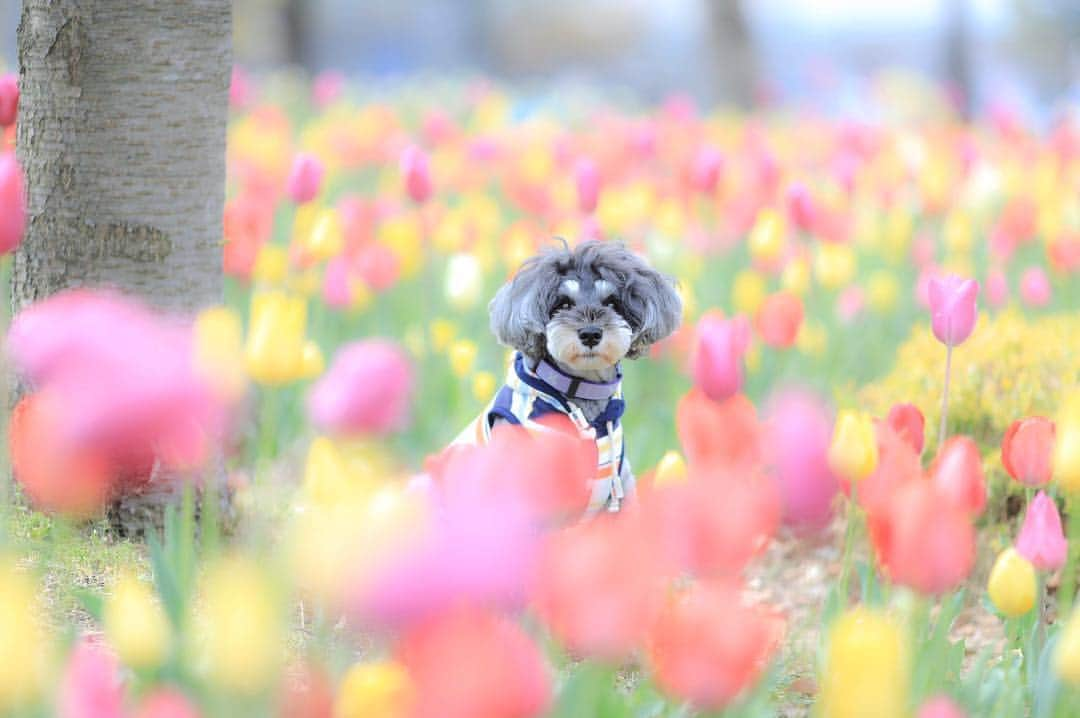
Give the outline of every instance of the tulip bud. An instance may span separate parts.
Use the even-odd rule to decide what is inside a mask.
[[[717,149],[707,146],[700,149],[694,159],[691,174],[691,186],[697,191],[704,194],[712,194],[716,190],[723,167],[723,157]]]
[[[966,714],[953,700],[946,696],[940,695],[925,702],[918,711],[917,718],[966,718]]]
[[[1063,490],[1072,494],[1080,494],[1080,392],[1075,392],[1066,399],[1056,422],[1056,433],[1053,463],[1053,470],[1059,484]]]
[[[23,238],[26,220],[26,199],[23,172],[12,151],[0,155],[0,255],[9,253],[18,247]]]
[[[429,168],[427,155],[419,148],[415,146],[409,146],[402,153],[400,163],[400,169],[404,178],[406,193],[416,203],[421,204],[428,200],[434,192]]]
[[[222,398],[231,401],[239,399],[245,391],[247,379],[244,371],[243,336],[240,318],[234,310],[224,307],[211,307],[200,312],[196,319],[194,329],[194,361],[196,369]]]
[[[942,446],[930,469],[930,476],[934,485],[941,490],[941,494],[958,507],[975,516],[981,514],[986,505],[986,486],[979,449],[974,440],[966,436],[957,436],[951,438]]]
[[[870,475],[876,467],[878,458],[876,439],[872,421],[868,415],[850,410],[845,410],[840,412],[835,423],[831,442],[828,451],[828,463],[834,473],[851,482],[857,482]]]
[[[652,485],[657,487],[672,484],[682,483],[686,481],[687,475],[687,466],[685,460],[679,452],[674,450],[669,450],[662,457],[656,467]]]
[[[340,253],[344,247],[344,233],[341,222],[336,211],[332,209],[324,209],[318,213],[310,232],[303,239],[303,245],[312,258],[319,260],[326,260]]]
[[[987,277],[987,290],[988,300],[991,306],[996,308],[1000,308],[1004,306],[1008,300],[1009,291],[1008,282],[1004,272],[998,269],[995,269],[990,271]]]
[[[736,313],[752,316],[756,313],[765,299],[767,292],[765,280],[760,273],[752,269],[745,269],[736,274],[732,284],[732,303]]]
[[[1042,267],[1031,267],[1022,274],[1020,281],[1020,295],[1022,300],[1028,307],[1037,308],[1045,307],[1050,303],[1052,296],[1052,291],[1049,279]]]
[[[137,669],[147,669],[159,666],[167,659],[171,640],[171,628],[163,609],[150,587],[129,574],[120,577],[105,603],[104,612],[105,633],[110,645],[124,664]]]
[[[475,307],[479,300],[483,286],[483,271],[479,261],[472,253],[462,253],[451,256],[447,264],[445,283],[445,296],[450,306],[459,311],[466,311]]]
[[[490,372],[484,371],[479,371],[472,374],[471,385],[471,392],[474,399],[479,402],[484,403],[489,402],[495,391],[497,381],[495,375]]]
[[[0,636],[4,636],[0,643],[0,712],[6,714],[15,713],[33,700],[46,685],[48,674],[48,637],[39,614],[40,600],[44,593],[27,571],[16,567],[15,562],[6,557],[0,557]]]
[[[989,597],[999,611],[1007,617],[1017,617],[1030,611],[1035,605],[1037,586],[1036,574],[1033,566],[1015,547],[1009,547],[998,556],[991,571],[988,582]]]
[[[714,315],[704,315],[698,323],[696,344],[691,360],[692,372],[695,382],[709,398],[719,401],[730,397],[740,391],[743,381],[743,358],[749,342],[749,328],[744,319],[725,320]]]
[[[781,275],[781,287],[785,290],[799,295],[803,294],[809,289],[810,279],[810,269],[808,263],[803,259],[793,259],[786,264]]]
[[[922,453],[925,440],[924,428],[925,420],[920,410],[912,404],[895,404],[890,410],[886,422],[918,455]]]
[[[412,682],[407,671],[398,662],[385,661],[376,663],[356,663],[347,671],[339,687],[334,707],[334,718],[404,718],[410,715],[414,699]]]
[[[19,98],[19,89],[17,76],[13,73],[8,73],[0,77],[0,127],[7,127],[16,123],[17,113]]]
[[[783,251],[784,247],[786,227],[783,219],[779,213],[770,209],[765,209],[760,212],[751,231],[749,238],[749,251],[753,260],[767,265],[776,262]]]
[[[787,214],[791,221],[801,232],[810,232],[814,225],[816,210],[812,196],[806,186],[800,183],[796,183],[789,188],[786,197]]]
[[[600,177],[595,163],[591,159],[583,158],[576,163],[575,170],[575,181],[577,193],[579,211],[586,215],[594,212],[597,206],[600,189]]]
[[[936,277],[929,278],[928,295],[932,317],[932,329],[938,340],[947,345],[954,346],[966,340],[974,329],[977,317],[976,297],[980,286],[977,281],[950,275],[942,278]]]
[[[1014,422],[1008,428],[1002,441],[1001,458],[1003,466],[1012,478],[1028,486],[1038,487],[1046,484],[1052,479],[1052,464],[1055,436],[1055,424],[1044,417],[1032,417]]]
[[[1063,532],[1061,519],[1054,501],[1043,491],[1039,491],[1028,507],[1016,544],[1016,550],[1040,570],[1053,571],[1064,565],[1067,555],[1067,541]]]
[[[451,343],[448,349],[448,358],[451,369],[455,376],[463,377],[469,374],[472,370],[475,364],[478,353],[478,349],[475,343],[466,339],[458,339]]]
[[[1073,609],[1072,614],[1059,635],[1058,643],[1053,658],[1055,671],[1062,681],[1076,687],[1080,687],[1080,607]]]
[[[818,243],[814,258],[814,272],[818,282],[827,290],[834,291],[848,284],[851,280],[855,273],[857,263],[855,254],[851,247],[845,244],[835,243]]]
[[[766,298],[756,315],[755,325],[764,343],[775,348],[788,348],[794,345],[804,314],[802,302],[797,295],[787,292],[778,292]]]
[[[904,633],[896,623],[884,614],[863,606],[857,606],[841,616],[830,628],[820,697],[821,714],[823,718],[856,718],[862,716],[873,716],[877,718],[900,718],[907,715],[908,667],[908,650]]]
[[[303,375],[303,356],[305,349],[306,304],[303,298],[278,291],[255,292],[252,296],[248,334],[245,346],[245,362],[249,375],[257,382],[264,384],[281,384],[296,380]]]
[[[301,152],[295,159],[287,181],[286,190],[289,197],[297,204],[303,204],[311,201],[319,194],[325,171],[322,162],[313,155]]]

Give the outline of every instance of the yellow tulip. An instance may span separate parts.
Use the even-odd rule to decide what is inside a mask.
[[[445,294],[448,304],[453,308],[459,311],[466,311],[475,307],[480,300],[483,287],[483,279],[481,267],[476,257],[468,253],[452,255],[448,261],[445,280]]]
[[[464,216],[460,211],[451,210],[448,214],[439,221],[433,232],[432,244],[438,251],[448,254],[459,250],[465,243],[468,236],[468,232]]]
[[[264,284],[279,284],[285,281],[288,270],[288,253],[285,248],[275,244],[267,243],[260,247],[252,271],[252,277],[254,281]]]
[[[781,277],[781,285],[784,290],[800,295],[804,294],[808,291],[810,284],[810,270],[807,262],[802,259],[794,259],[787,263],[782,272]]]
[[[286,277],[285,286],[286,289],[306,297],[317,295],[321,291],[322,281],[319,266],[312,266],[302,271]]]
[[[944,243],[948,251],[956,253],[966,253],[971,250],[975,236],[972,219],[966,211],[957,209],[950,212],[945,221],[943,231]]]
[[[459,377],[463,377],[469,374],[472,370],[475,364],[478,352],[477,344],[467,339],[459,339],[452,342],[448,349],[448,357],[451,369],[454,374]]]
[[[318,214],[309,233],[302,238],[304,248],[315,258],[319,260],[326,260],[339,254],[344,246],[344,231],[338,213],[333,209],[323,209]]]
[[[1020,616],[1031,610],[1035,606],[1037,582],[1034,566],[1013,547],[1009,547],[998,555],[988,579],[988,592],[991,600],[1000,612],[1008,617]]]
[[[885,225],[885,248],[889,260],[894,263],[901,261],[907,254],[913,232],[913,219],[911,213],[898,203],[887,215]]]
[[[907,649],[904,632],[899,625],[881,612],[858,605],[841,616],[830,628],[824,671],[821,678],[820,709],[822,718],[899,718],[907,715],[907,698],[909,670]]]
[[[292,241],[303,244],[314,228],[321,210],[320,206],[314,202],[308,202],[297,207],[293,222]]]
[[[1055,671],[1062,681],[1073,686],[1080,686],[1080,607],[1074,609],[1061,632],[1053,659]]]
[[[419,271],[423,262],[423,229],[418,219],[412,215],[392,218],[383,223],[377,231],[377,239],[394,253],[400,263],[402,278],[407,279],[414,277]]]
[[[248,373],[257,382],[270,385],[287,383],[300,377],[303,372],[303,354],[305,346],[306,304],[303,297],[276,290],[268,290],[252,293],[250,319],[245,350],[245,361]]]
[[[732,302],[735,313],[753,316],[764,301],[767,294],[767,289],[764,277],[754,269],[744,269],[735,275],[732,285]]]
[[[376,663],[356,663],[346,673],[339,688],[334,707],[334,718],[404,718],[410,714],[414,699],[414,691],[410,677],[405,668],[396,662],[385,661]]]
[[[697,302],[691,286],[687,283],[681,283],[676,286],[676,292],[680,298],[682,305],[682,316],[684,321],[688,321],[697,314]]]
[[[206,670],[206,680],[227,690],[245,694],[255,694],[270,685],[280,666],[284,644],[283,617],[275,586],[255,561],[249,558],[235,555],[220,559],[208,568],[203,578],[201,600],[198,605],[202,610],[197,616],[203,661],[199,664]]]
[[[662,457],[656,467],[653,482],[654,487],[685,482],[687,475],[687,466],[684,458],[678,451],[669,450]]]
[[[786,224],[783,217],[774,209],[763,209],[758,215],[749,236],[749,251],[752,258],[758,261],[769,263],[773,262],[779,258],[784,248],[786,231]]]
[[[212,307],[199,312],[194,325],[194,361],[197,372],[207,380],[218,394],[227,400],[236,400],[245,392],[247,382],[244,364],[243,333],[240,318],[236,312],[226,307]]]
[[[870,417],[864,413],[847,410],[842,410],[837,418],[828,452],[828,463],[834,473],[852,482],[860,481],[870,475],[877,467],[878,453],[874,428]]]
[[[162,665],[168,657],[172,640],[172,630],[168,619],[151,586],[127,572],[119,578],[105,602],[103,619],[105,634],[110,645],[124,664],[137,669],[151,669]]]
[[[868,305],[872,310],[881,314],[891,313],[895,309],[899,296],[899,285],[894,275],[890,271],[880,270],[871,274],[867,282],[867,289],[866,296]]]
[[[42,591],[25,571],[19,570],[12,559],[0,558],[0,712],[6,713],[27,705],[42,692],[48,670],[49,646],[39,613]]]
[[[305,465],[303,487],[306,496],[313,502],[330,505],[349,497],[355,489],[350,480],[344,460],[331,439],[321,436],[314,439],[309,448]]]
[[[309,379],[319,376],[325,370],[325,359],[320,347],[312,341],[306,341],[302,349],[300,378]]]
[[[489,402],[495,393],[497,380],[493,373],[485,371],[477,371],[472,375],[471,384],[471,389],[472,395],[476,401],[484,403]]]
[[[815,357],[819,357],[823,355],[826,348],[828,339],[826,331],[822,326],[811,321],[804,321],[800,326],[796,338],[796,346],[799,351],[808,356]]]
[[[851,247],[845,244],[823,242],[818,244],[814,258],[814,274],[819,284],[829,290],[836,290],[848,284],[854,276],[856,269],[856,257]]]
[[[664,200],[658,204],[656,215],[653,223],[656,229],[661,235],[671,238],[678,238],[684,236],[686,225],[685,213],[680,204],[673,200]]]
[[[1053,465],[1054,475],[1063,490],[1072,494],[1080,494],[1080,391],[1074,391],[1066,400],[1057,418]]]

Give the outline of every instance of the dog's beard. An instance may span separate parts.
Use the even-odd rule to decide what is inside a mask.
[[[632,333],[628,325],[622,321],[608,323],[602,326],[603,334],[600,342],[594,347],[587,347],[580,340],[578,333],[579,327],[556,318],[550,321],[546,328],[546,346],[549,353],[555,360],[573,373],[586,377],[603,373],[608,370],[625,357],[631,343]]]

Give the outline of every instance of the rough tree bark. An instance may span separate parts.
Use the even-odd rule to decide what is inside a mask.
[[[231,1],[221,0],[24,0],[18,34],[20,97],[16,151],[27,176],[28,230],[13,263],[12,302],[14,311],[68,287],[111,286],[169,311],[188,312],[222,301],[221,245],[225,179],[225,143],[231,56]]]
[[[751,108],[755,105],[758,79],[757,59],[748,21],[741,0],[708,0],[711,30],[711,48],[712,58],[710,78],[713,90],[721,100],[742,108]]]

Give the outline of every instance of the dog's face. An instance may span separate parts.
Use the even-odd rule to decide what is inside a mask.
[[[573,250],[563,249],[543,253],[528,260],[511,280],[499,290],[490,307],[492,328],[501,343],[513,347],[532,359],[541,359],[547,354],[571,370],[583,372],[606,369],[625,357],[636,358],[651,344],[665,337],[676,329],[681,319],[681,303],[672,283],[623,246],[613,242],[587,241]]]

